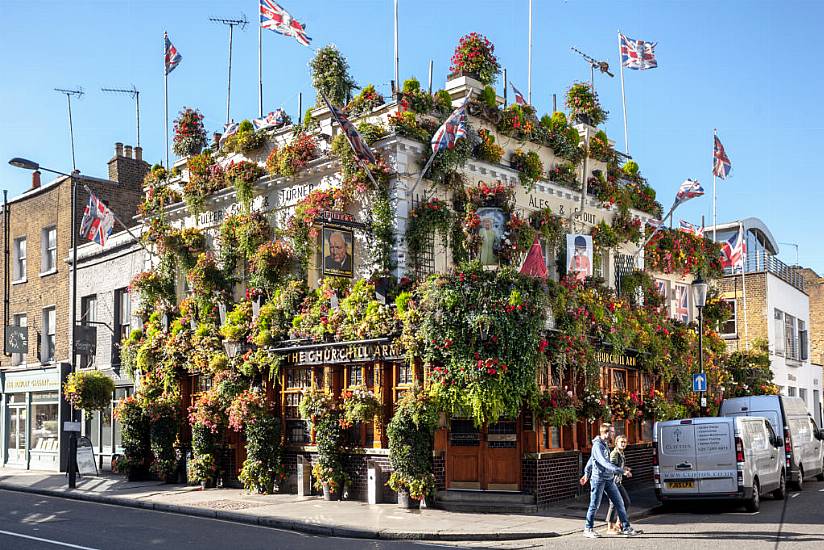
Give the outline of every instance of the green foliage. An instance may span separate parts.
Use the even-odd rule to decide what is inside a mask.
[[[322,94],[335,106],[341,106],[345,105],[352,89],[355,87],[355,83],[349,73],[349,64],[335,45],[327,45],[317,50],[315,57],[311,60],[309,65],[312,73],[312,84],[317,93],[316,106],[325,107]]]
[[[229,426],[236,431],[243,431],[246,441],[247,457],[242,467],[239,478],[247,491],[263,494],[273,494],[279,481],[285,479],[286,471],[282,461],[281,432],[281,423],[276,414],[274,404],[268,401],[264,393],[259,390],[246,390],[235,398],[230,406],[229,419]]]
[[[575,120],[593,126],[597,126],[606,122],[608,113],[600,106],[597,94],[590,84],[578,82],[573,84],[567,91],[566,100],[566,106],[570,111],[570,116]]]
[[[489,108],[493,109],[497,109],[497,94],[494,89],[490,86],[485,86],[481,93],[479,98],[482,103]]]
[[[102,372],[96,370],[71,372],[63,386],[63,393],[66,399],[75,408],[89,411],[102,410],[110,405],[115,387],[113,380]]]
[[[225,324],[220,327],[220,334],[224,339],[234,341],[245,341],[249,333],[250,327],[252,320],[252,303],[249,299],[236,303],[233,309],[227,312]]]
[[[261,347],[272,345],[287,338],[292,327],[292,320],[297,314],[307,292],[305,282],[292,280],[275,290],[271,299],[262,305],[254,327],[253,338],[256,345]]]
[[[225,173],[228,180],[232,182],[235,188],[238,200],[243,207],[244,212],[249,212],[253,196],[253,184],[264,174],[263,170],[256,163],[242,160],[237,162],[232,161],[226,169]]]
[[[261,244],[250,260],[250,283],[252,287],[270,295],[285,278],[292,267],[297,261],[290,245],[283,240],[277,240]]]
[[[479,141],[475,149],[475,156],[479,159],[494,164],[498,164],[504,154],[504,150],[501,146],[497,144],[494,136],[489,130],[481,129],[478,132]]]
[[[544,166],[539,156],[536,152],[532,151],[525,152],[518,148],[512,155],[510,159],[510,165],[519,172],[519,178],[522,185],[528,190],[532,190],[535,183],[541,179],[544,175]]]
[[[175,448],[175,443],[177,439],[181,418],[177,399],[166,397],[147,401],[145,410],[150,422],[149,436],[151,452],[155,458],[150,468],[156,475],[164,479],[173,475],[177,468],[177,458]]]
[[[151,455],[150,444],[150,421],[140,401],[132,395],[119,403],[115,411],[115,415],[121,425],[121,443],[123,447],[123,456],[117,463],[117,470],[121,473],[125,473],[131,477],[139,477],[147,474]]]
[[[406,237],[407,248],[411,258],[413,266],[417,266],[418,258],[424,247],[436,234],[440,236],[443,243],[447,243],[452,220],[452,216],[447,205],[435,196],[428,201],[421,204],[410,212],[407,226]]]
[[[402,93],[401,106],[407,108],[413,113],[428,114],[433,108],[434,104],[433,97],[424,90],[421,89],[419,81],[413,77],[406,80],[403,84],[403,89]]]
[[[448,91],[442,89],[435,92],[434,97],[435,108],[442,114],[445,115],[452,112],[452,97]]]
[[[480,83],[486,85],[494,84],[500,71],[500,65],[494,54],[494,45],[484,36],[473,32],[462,37],[455,49],[451,60],[450,73],[455,74],[467,74],[477,78]]]
[[[437,409],[421,388],[415,387],[404,395],[400,401],[387,427],[387,435],[390,453],[390,460],[394,471],[388,484],[394,491],[407,490],[413,498],[419,499],[435,490],[435,486],[432,471],[432,451],[434,430],[437,424]]]
[[[264,145],[266,141],[266,136],[264,132],[257,132],[252,123],[247,119],[245,119],[239,124],[237,132],[225,139],[221,149],[222,153],[249,153],[258,149]]]
[[[372,422],[381,410],[381,403],[372,391],[362,388],[356,388],[347,390],[343,392],[343,410],[344,418],[350,425],[359,422]]]
[[[319,151],[316,137],[308,133],[296,133],[291,142],[280,149],[274,148],[266,159],[266,167],[269,174],[274,177],[291,177],[300,173],[309,162],[319,157]]]
[[[353,116],[357,116],[370,113],[371,111],[385,103],[384,98],[378,93],[373,85],[369,84],[362,89],[359,94],[352,99],[346,107],[347,111]]]
[[[725,388],[725,397],[731,397],[758,395],[771,395],[779,393],[779,389],[773,382],[774,376],[770,366],[770,360],[768,344],[766,340],[761,339],[754,342],[752,349],[741,351],[736,351],[730,354],[725,363],[725,367],[731,377]]]

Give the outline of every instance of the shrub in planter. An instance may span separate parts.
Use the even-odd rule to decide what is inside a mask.
[[[305,166],[309,162],[319,157],[318,147],[316,138],[312,134],[302,133],[297,133],[289,144],[279,149],[275,148],[266,159],[266,167],[269,174],[275,177],[289,177],[297,175]]]
[[[123,448],[123,456],[117,463],[118,472],[127,474],[130,479],[139,479],[147,474],[151,451],[150,446],[150,421],[142,404],[135,396],[129,396],[118,404],[115,410],[115,415],[121,425],[121,440]]]
[[[525,152],[518,148],[512,155],[510,161],[511,166],[519,172],[519,178],[521,183],[526,189],[531,190],[536,182],[543,176],[544,170],[543,164],[539,156],[536,152],[532,151]]]
[[[349,479],[343,468],[342,457],[344,449],[345,434],[342,422],[343,418],[341,412],[335,408],[328,410],[314,420],[315,435],[318,454],[318,460],[313,467],[313,475],[315,479],[315,487],[319,490],[323,489],[324,485],[333,493],[340,495],[342,491],[349,483]]]
[[[561,163],[555,164],[548,174],[550,181],[575,190],[580,190],[580,182],[578,181],[577,168],[571,162],[565,162]]]
[[[349,73],[349,64],[335,45],[328,45],[319,49],[309,65],[311,69],[313,86],[317,92],[317,106],[325,107],[322,94],[334,105],[339,106],[345,105],[352,89],[355,87],[355,83]]]
[[[451,61],[450,72],[457,75],[462,74],[470,75],[486,86],[494,84],[500,71],[500,66],[494,54],[494,45],[484,36],[473,32],[462,37],[455,49]]]
[[[195,484],[199,483],[209,485],[215,481],[217,473],[217,453],[219,448],[220,436],[212,432],[208,427],[201,423],[196,423],[192,425],[192,458],[187,462],[188,472],[188,481]]]
[[[253,342],[260,347],[269,346],[287,338],[292,327],[292,321],[299,311],[307,292],[305,282],[292,280],[274,291],[272,298],[263,304],[253,326]]]
[[[479,159],[494,164],[499,163],[504,153],[504,149],[499,145],[496,142],[494,135],[488,129],[479,129],[478,134],[480,140],[475,149],[475,156]]]
[[[597,126],[605,122],[608,114],[600,105],[597,94],[589,83],[583,83],[579,82],[574,84],[568,89],[566,97],[566,106],[569,110],[573,120],[593,126]]]
[[[356,96],[347,104],[346,108],[349,113],[354,116],[358,116],[365,113],[369,113],[374,109],[384,104],[386,100],[376,90],[373,84],[369,84],[362,89],[360,93]]]
[[[589,145],[589,157],[603,162],[610,162],[615,160],[615,150],[610,146],[607,134],[603,131],[598,131],[595,135],[590,138]]]
[[[222,152],[229,153],[248,153],[256,150],[263,146],[266,141],[266,134],[256,131],[252,123],[248,120],[244,120],[239,124],[237,132],[226,138],[221,149]]]
[[[115,387],[113,380],[102,372],[95,370],[74,372],[69,374],[63,386],[64,395],[74,408],[90,411],[104,409],[110,405]]]
[[[203,123],[203,115],[197,110],[189,108],[185,108],[179,112],[178,118],[174,122],[173,152],[180,157],[188,157],[200,153],[201,150],[208,145],[208,141],[205,129]]]
[[[168,397],[147,402],[146,411],[150,425],[150,446],[154,459],[150,469],[161,479],[169,479],[175,474],[177,467],[177,459],[175,445],[180,425],[181,417],[177,400]]]
[[[452,98],[449,92],[442,89],[435,92],[433,97],[434,107],[441,115],[446,115],[452,112],[453,108],[452,103]]]
[[[197,214],[203,211],[205,200],[212,194],[226,187],[226,182],[222,167],[213,160],[210,150],[188,158],[189,181],[183,185],[183,198],[192,213]]]
[[[387,427],[387,432],[390,454],[390,462],[394,470],[387,485],[396,492],[406,491],[413,499],[421,499],[435,490],[435,481],[432,468],[432,453],[434,430],[437,424],[437,412],[434,405],[420,388],[415,387],[400,400],[394,414]]]

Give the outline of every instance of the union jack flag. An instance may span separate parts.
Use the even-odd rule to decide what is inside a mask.
[[[176,48],[169,39],[167,33],[164,33],[165,49],[165,74],[168,75],[179,65],[182,59],[182,55],[178,52]]]
[[[466,126],[467,122],[466,105],[466,99],[447,119],[438,129],[433,136],[431,142],[433,154],[437,154],[441,150],[445,148],[452,149],[459,138],[465,138],[467,134]]]
[[[739,227],[739,230],[728,239],[721,243],[721,263],[723,268],[730,268],[734,270],[740,268],[743,270],[747,251],[745,235],[741,227]]]
[[[233,122],[224,125],[224,131],[220,138],[219,143],[219,147],[221,147],[226,139],[237,132],[239,128],[239,123]]]
[[[656,229],[662,225],[662,220],[661,220],[654,218],[649,218],[646,220],[646,224],[650,227],[654,229]]]
[[[731,163],[722,144],[717,136],[714,136],[713,165],[713,174],[718,177],[725,179],[729,176],[731,169]]]
[[[622,66],[626,68],[637,70],[644,70],[658,67],[654,51],[657,43],[631,39],[619,33],[620,51]]]
[[[654,287],[656,292],[661,295],[662,298],[667,299],[667,281],[659,279],[654,279]]]
[[[90,193],[89,204],[85,207],[83,216],[80,226],[80,232],[81,236],[85,236],[88,240],[96,242],[101,246],[105,246],[106,239],[112,233],[115,221],[113,213],[92,193]]]
[[[515,103],[519,105],[526,105],[528,104],[523,95],[515,86],[514,83],[510,82],[510,84],[514,93],[515,97]]]
[[[376,159],[373,153],[355,127],[345,114],[331,104],[324,94],[321,94],[324,100],[331,113],[340,126],[347,138],[358,160],[364,162],[374,164]]]
[[[674,288],[674,292],[676,300],[675,308],[673,317],[685,323],[689,323],[690,318],[689,311],[689,290],[687,285],[675,284]]]
[[[283,126],[285,123],[287,115],[283,109],[279,108],[262,118],[256,118],[251,121],[256,131],[274,127],[277,128]]]
[[[305,46],[310,46],[311,38],[306,35],[305,30],[305,25],[300,23],[296,20],[284,9],[275,2],[271,0],[260,0],[260,24],[262,28],[272,30],[286,36],[294,37],[299,43]]]
[[[684,220],[680,220],[680,228],[682,231],[696,235],[698,237],[703,237],[704,232],[704,228],[692,224]]]
[[[698,180],[686,179],[681,185],[676,195],[675,204],[678,205],[690,199],[701,196],[705,193]]]

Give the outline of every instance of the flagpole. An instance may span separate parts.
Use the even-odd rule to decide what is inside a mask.
[[[533,20],[532,15],[533,9],[532,0],[529,0],[528,36],[528,103],[532,105],[532,39]]]
[[[748,312],[747,303],[746,276],[747,258],[746,235],[743,229],[743,225],[739,220],[739,238],[741,239],[742,255],[742,276],[743,298],[743,303],[745,342],[745,351],[748,351],[749,347],[748,327],[747,310]]]
[[[626,154],[630,156],[630,150],[628,140],[628,134],[627,113],[625,96],[624,73],[624,66],[621,51],[621,34],[619,29],[618,33],[619,59],[621,87],[624,125],[625,149]]]
[[[164,62],[164,123],[165,149],[166,170],[170,171],[169,158],[169,140],[168,117],[168,68]],[[166,49],[167,33],[164,31],[164,59],[167,54]]]
[[[259,88],[259,117],[262,118],[263,114],[263,94],[262,71],[262,28],[260,24],[258,24],[258,66]]]
[[[712,202],[713,218],[713,241],[717,240],[716,239],[717,211],[716,184],[716,180],[717,178],[715,168],[715,159],[713,155],[713,198]],[[715,147],[714,143],[717,136],[717,129],[714,129],[714,140],[713,147]]]
[[[394,0],[394,68],[395,90],[393,90],[393,94],[400,89],[399,74],[399,45],[398,12],[398,0]]]

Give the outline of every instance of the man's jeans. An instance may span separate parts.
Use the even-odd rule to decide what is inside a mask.
[[[589,529],[593,529],[594,523],[595,515],[600,505],[602,496],[605,492],[617,511],[623,529],[629,528],[629,522],[623,500],[612,475],[604,478],[596,477],[591,478],[590,482],[591,488],[590,502],[586,517],[585,527]]]

